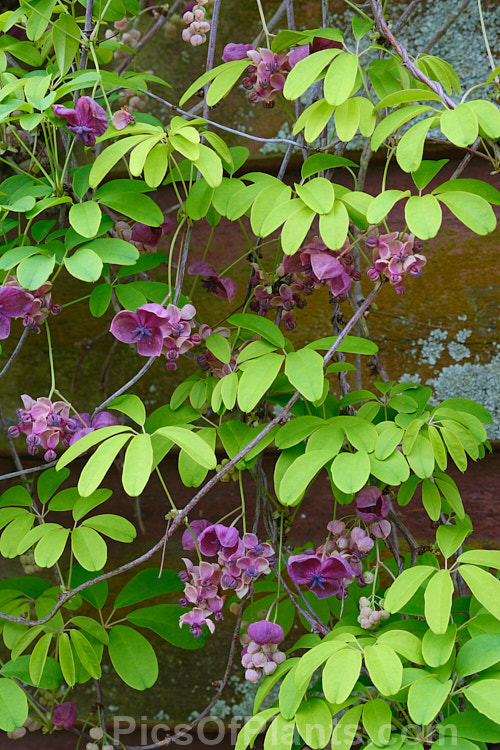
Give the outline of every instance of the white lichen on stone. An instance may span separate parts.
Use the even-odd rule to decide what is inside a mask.
[[[442,354],[445,348],[444,342],[448,337],[448,332],[438,328],[432,330],[427,338],[419,338],[416,343],[421,346],[420,356],[418,362],[420,364],[429,364],[434,365]]]

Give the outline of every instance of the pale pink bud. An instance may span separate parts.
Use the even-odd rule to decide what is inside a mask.
[[[260,671],[253,669],[247,669],[245,673],[245,679],[253,683],[257,682],[260,678],[261,674]]]
[[[195,16],[194,15],[191,11],[187,11],[183,16],[183,20],[186,24],[190,24],[195,20]]]
[[[116,30],[123,32],[127,30],[128,26],[128,19],[125,17],[118,21],[115,21],[113,25]]]
[[[284,662],[286,659],[286,655],[284,652],[278,651],[272,655],[273,660],[276,664],[280,664]]]
[[[204,36],[201,34],[194,34],[189,40],[192,46],[200,46],[205,40]]]
[[[263,668],[264,674],[268,675],[273,674],[277,667],[277,663],[273,661],[270,661],[265,664]]]
[[[341,536],[345,529],[345,523],[341,521],[335,520],[331,520],[327,525],[327,530],[337,536]]]
[[[202,21],[205,17],[205,9],[203,8],[195,8],[194,13],[194,19],[197,21]]]
[[[188,42],[190,41],[191,37],[191,32],[189,28],[187,28],[182,31],[182,37],[183,41]]]

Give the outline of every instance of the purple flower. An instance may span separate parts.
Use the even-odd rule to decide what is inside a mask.
[[[204,262],[196,262],[189,267],[188,272],[191,275],[200,275],[205,277],[202,283],[208,292],[212,293],[218,297],[225,298],[230,302],[235,298],[238,290],[237,284],[230,277],[220,277],[216,270],[211,264]]]
[[[288,61],[291,69],[299,62],[310,54],[310,48],[309,44],[305,44],[294,48],[291,50],[288,56]]]
[[[201,519],[199,520],[195,520],[190,523],[190,527],[183,532],[182,539],[182,548],[185,550],[193,550],[196,548],[193,536],[197,539],[206,528],[212,525],[208,520]]]
[[[104,411],[97,414],[94,418],[90,419],[90,414],[84,413],[78,415],[77,427],[69,441],[69,445],[73,445],[77,441],[84,436],[96,430],[104,427],[118,425],[119,422],[116,416],[109,412]]]
[[[129,125],[133,125],[135,122],[135,117],[129,112],[127,107],[123,107],[114,113],[112,117],[112,122],[114,127],[118,130],[122,130]]]
[[[255,643],[262,645],[269,643],[274,644],[278,644],[283,640],[284,636],[283,628],[279,625],[266,620],[262,620],[252,623],[248,628],[248,634]]]
[[[81,139],[86,147],[95,145],[96,137],[102,135],[108,127],[108,118],[104,109],[91,98],[87,96],[82,96],[77,101],[74,109],[70,109],[58,104],[52,105],[52,109],[55,116],[66,119],[67,123],[66,128],[75,134],[75,140]]]
[[[353,572],[348,562],[339,555],[334,554],[324,560],[315,555],[302,554],[289,557],[288,566],[288,574],[295,583],[304,585],[321,599],[341,592],[341,579],[351,577]]]
[[[223,62],[227,62],[245,59],[247,58],[247,51],[255,49],[253,45],[249,44],[235,43],[230,43],[225,46],[223,51],[222,58]]]
[[[34,298],[30,293],[20,287],[10,286],[0,287],[0,340],[8,338],[10,331],[11,319],[24,316],[31,308]]]
[[[56,705],[53,711],[51,720],[53,725],[65,729],[69,729],[74,726],[77,720],[77,715],[78,711],[75,703],[69,701]]]
[[[389,512],[390,505],[388,496],[383,495],[380,489],[375,486],[366,486],[355,495],[356,509],[356,513],[361,520],[368,523],[386,518]]]
[[[149,303],[140,307],[134,312],[123,310],[114,317],[109,330],[119,341],[126,343],[136,343],[138,353],[144,356],[158,356],[162,353],[164,336],[170,333],[167,310],[157,303]]]
[[[227,527],[222,524],[215,524],[207,527],[198,537],[198,543],[200,551],[203,555],[212,556],[220,552],[230,555],[237,551],[241,541],[238,530],[234,527]]]
[[[179,620],[179,626],[181,627],[185,624],[189,624],[192,635],[196,638],[200,637],[202,634],[202,628],[205,624],[209,629],[212,634],[215,629],[214,623],[210,620],[206,618],[211,614],[209,611],[196,607],[189,612],[181,616]]]
[[[156,247],[162,235],[162,227],[152,227],[138,222],[133,226],[131,238],[133,242],[137,242],[152,247]]]

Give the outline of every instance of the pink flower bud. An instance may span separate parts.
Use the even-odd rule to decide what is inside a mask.
[[[194,15],[190,10],[183,15],[183,20],[186,24],[190,24],[195,20],[195,16]]]

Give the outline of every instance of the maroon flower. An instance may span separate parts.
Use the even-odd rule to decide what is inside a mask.
[[[227,527],[222,524],[215,524],[207,527],[198,537],[198,543],[200,551],[203,555],[212,556],[220,552],[222,552],[230,555],[236,552],[241,542],[238,530],[234,527]]]
[[[55,116],[66,119],[67,123],[66,128],[75,134],[75,140],[81,139],[86,147],[95,145],[96,137],[102,135],[108,127],[108,118],[104,109],[91,98],[87,96],[82,96],[77,101],[74,109],[70,109],[58,104],[52,105],[52,109]]]
[[[72,420],[78,424],[78,425],[74,433],[69,440],[69,445],[73,445],[78,440],[88,434],[98,429],[109,426],[114,426],[119,424],[117,417],[109,412],[105,411],[98,413],[92,420],[89,413],[81,413],[78,420]]]
[[[70,729],[77,722],[77,707],[75,703],[68,701],[55,706],[53,711],[51,720],[53,725],[65,729]]]
[[[202,283],[207,291],[221,298],[225,298],[230,302],[234,299],[237,293],[238,289],[236,282],[228,277],[220,277],[214,267],[210,264],[206,262],[198,262],[191,265],[188,270],[189,275],[200,275],[205,277]]]
[[[0,340],[8,338],[10,331],[11,319],[24,316],[31,308],[34,297],[28,292],[20,287],[6,286],[0,289]]]
[[[352,577],[353,571],[347,560],[335,553],[324,560],[313,554],[303,554],[290,557],[288,563],[288,574],[295,583],[304,585],[310,590],[314,592],[318,598],[322,598],[341,593],[341,579]]]
[[[248,634],[255,643],[262,645],[269,643],[274,644],[279,644],[283,639],[284,635],[283,628],[279,625],[266,620],[262,620],[252,623],[248,628]]]
[[[366,486],[355,495],[356,508],[356,512],[359,518],[366,523],[370,523],[374,521],[379,521],[387,517],[390,505],[388,496],[383,495],[380,489],[375,486]]]
[[[162,227],[152,227],[139,222],[134,225],[132,231],[131,240],[151,247],[156,247],[162,235]]]

